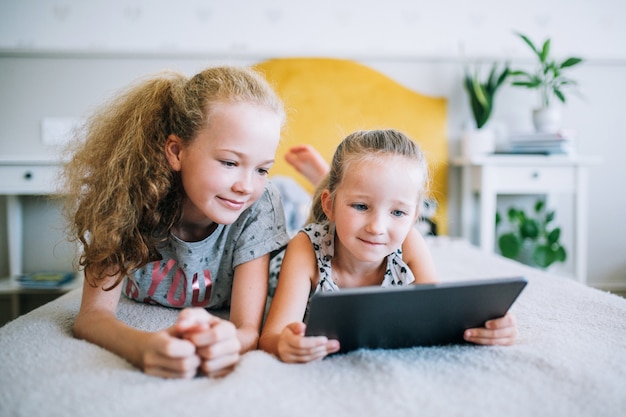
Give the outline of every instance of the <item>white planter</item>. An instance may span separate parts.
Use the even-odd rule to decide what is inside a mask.
[[[545,133],[553,133],[559,131],[561,128],[561,109],[553,106],[552,107],[533,109],[533,122],[536,132]]]
[[[462,153],[465,158],[471,159],[484,156],[494,152],[496,145],[496,137],[494,131],[488,128],[483,128],[481,129],[467,130],[463,132],[461,145]]]

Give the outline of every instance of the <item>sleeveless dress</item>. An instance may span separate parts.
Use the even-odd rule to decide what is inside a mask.
[[[340,289],[332,278],[332,260],[334,253],[335,227],[329,223],[318,224],[312,223],[303,227],[302,231],[305,232],[311,241],[315,252],[319,272],[316,285],[313,293],[339,291]],[[400,248],[395,251],[387,255],[387,267],[381,287],[400,286],[407,286],[415,281],[414,275],[406,263],[402,260],[402,251]]]

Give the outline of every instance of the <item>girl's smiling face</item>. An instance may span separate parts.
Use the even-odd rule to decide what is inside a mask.
[[[167,140],[166,153],[170,164],[173,169],[180,172],[182,184],[186,195],[181,223],[181,228],[191,232],[195,227],[199,230],[212,227],[212,223],[231,224],[262,195],[269,170],[273,164],[280,136],[282,121],[281,117],[269,108],[249,103],[237,103],[221,102],[212,104],[208,123],[189,144],[185,145],[181,139],[173,135]]]
[[[403,156],[393,155],[382,155],[375,158],[350,162],[344,172],[343,177],[333,197],[327,189],[322,196],[323,208],[329,220],[335,222],[337,253],[350,256],[355,260],[367,262],[378,262],[400,247],[414,224],[418,214],[418,201],[423,189],[424,179],[415,162]]]

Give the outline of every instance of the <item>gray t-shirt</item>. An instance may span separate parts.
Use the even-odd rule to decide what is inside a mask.
[[[127,277],[123,285],[123,292],[126,297],[141,302],[177,308],[196,306],[213,309],[224,309],[230,306],[232,286],[235,267],[283,247],[288,243],[289,237],[286,231],[284,214],[279,193],[272,184],[268,181],[264,192],[257,202],[243,212],[232,225],[218,225],[215,231],[204,240],[197,242],[185,242],[171,235],[169,239],[159,250],[163,260],[151,262],[135,272],[133,276]]]

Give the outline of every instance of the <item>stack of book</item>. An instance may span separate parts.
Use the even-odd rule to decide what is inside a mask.
[[[505,148],[500,149],[498,153],[516,154],[532,154],[547,155],[570,154],[574,153],[574,135],[570,132],[557,132],[553,133],[533,133],[521,135],[516,135],[509,138],[508,144]]]
[[[47,289],[58,288],[70,283],[75,279],[75,272],[33,272],[35,273],[24,274],[17,277],[17,282],[24,287],[40,289]]]

